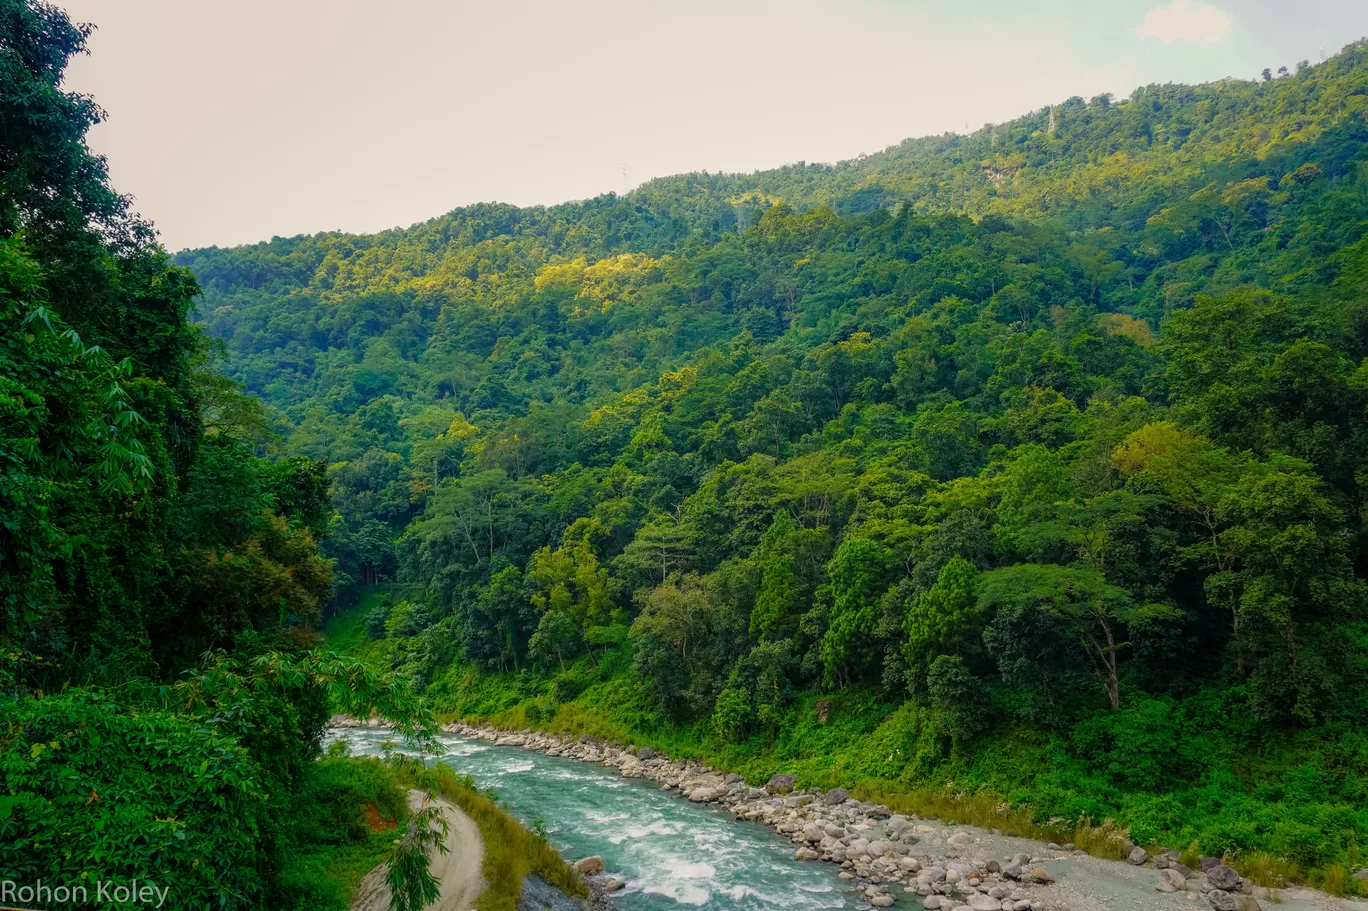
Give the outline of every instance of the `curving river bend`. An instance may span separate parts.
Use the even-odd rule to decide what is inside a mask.
[[[759,824],[736,821],[725,812],[684,801],[660,791],[657,784],[619,777],[616,771],[593,764],[443,734],[440,739],[448,754],[438,759],[473,777],[478,787],[496,791],[506,808],[528,825],[540,819],[551,842],[570,859],[596,854],[603,856],[606,870],[628,883],[614,898],[614,905],[624,911],[647,911],[686,907],[735,911],[806,911],[868,907],[845,892],[834,865],[796,862],[789,841]],[[331,734],[350,743],[354,755],[379,755],[395,735],[386,730],[346,729]]]

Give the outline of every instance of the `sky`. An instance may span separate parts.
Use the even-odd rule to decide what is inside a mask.
[[[798,161],[836,161],[883,149],[908,137],[976,129],[1073,96],[1125,95],[1141,84],[1244,78],[1330,53],[1368,33],[1368,2],[1361,0],[955,0],[485,0],[56,0],[74,20],[95,24],[89,54],[72,61],[65,87],[93,95],[109,116],[89,134],[91,148],[108,157],[113,184],[156,224],[167,249],[238,244],[325,230],[371,232],[419,222],[472,202],[552,204],[632,187],[653,177],[691,171],[752,171]]]

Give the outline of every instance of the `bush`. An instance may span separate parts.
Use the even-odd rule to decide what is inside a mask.
[[[74,690],[55,696],[0,701],[0,769],[6,792],[0,796],[0,868],[13,880],[137,879],[170,888],[178,907],[260,908],[264,872],[277,860],[267,839],[267,799],[262,768],[242,746],[183,716],[161,711],[130,712],[96,693]]]

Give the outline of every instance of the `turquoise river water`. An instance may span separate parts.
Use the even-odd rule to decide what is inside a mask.
[[[601,854],[608,871],[628,883],[613,904],[623,911],[647,911],[683,907],[741,911],[810,911],[864,907],[845,891],[833,865],[794,861],[792,844],[759,824],[736,821],[723,811],[693,804],[660,791],[658,784],[621,778],[616,771],[602,766],[446,735],[441,740],[448,753],[437,759],[472,777],[481,789],[494,790],[507,809],[528,825],[540,819],[552,843],[570,859]],[[384,730],[350,729],[334,733],[351,743],[353,755],[378,755],[394,735]]]

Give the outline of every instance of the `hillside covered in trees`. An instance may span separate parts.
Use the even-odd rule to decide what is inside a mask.
[[[393,850],[393,839],[365,825],[363,802],[398,825],[408,816],[404,786],[430,783],[389,765],[338,758],[316,763],[328,714],[343,707],[385,713],[416,738],[432,726],[405,680],[316,649],[316,625],[333,589],[332,567],[317,546],[332,516],[325,465],[303,457],[261,458],[252,451],[268,432],[259,403],[213,369],[215,345],[189,317],[199,290],[192,273],[172,263],[151,228],[109,184],[106,163],[86,147],[86,133],[105,116],[92,99],[63,89],[63,73],[91,33],[46,3],[0,0],[0,869],[8,901],[114,906],[100,897],[100,885],[152,889],[165,907],[313,911],[346,908],[351,884]]]
[[[1368,45],[1358,43],[1323,64],[1256,82],[1147,86],[1125,99],[1075,99],[969,135],[915,140],[855,161],[744,175],[688,174],[581,203],[526,209],[488,203],[378,236],[327,234],[176,255],[201,285],[200,316],[223,345],[227,371],[260,398],[286,455],[327,462],[334,512],[327,541],[345,606],[378,582],[406,583],[405,596],[367,598],[364,650],[428,691],[449,712],[592,730],[704,754],[743,772],[797,770],[809,783],[863,782],[869,790],[992,792],[1029,807],[1039,820],[1115,817],[1137,841],[1284,863],[1279,869],[1340,889],[1368,843],[1368,641],[1364,579],[1368,566]]]

